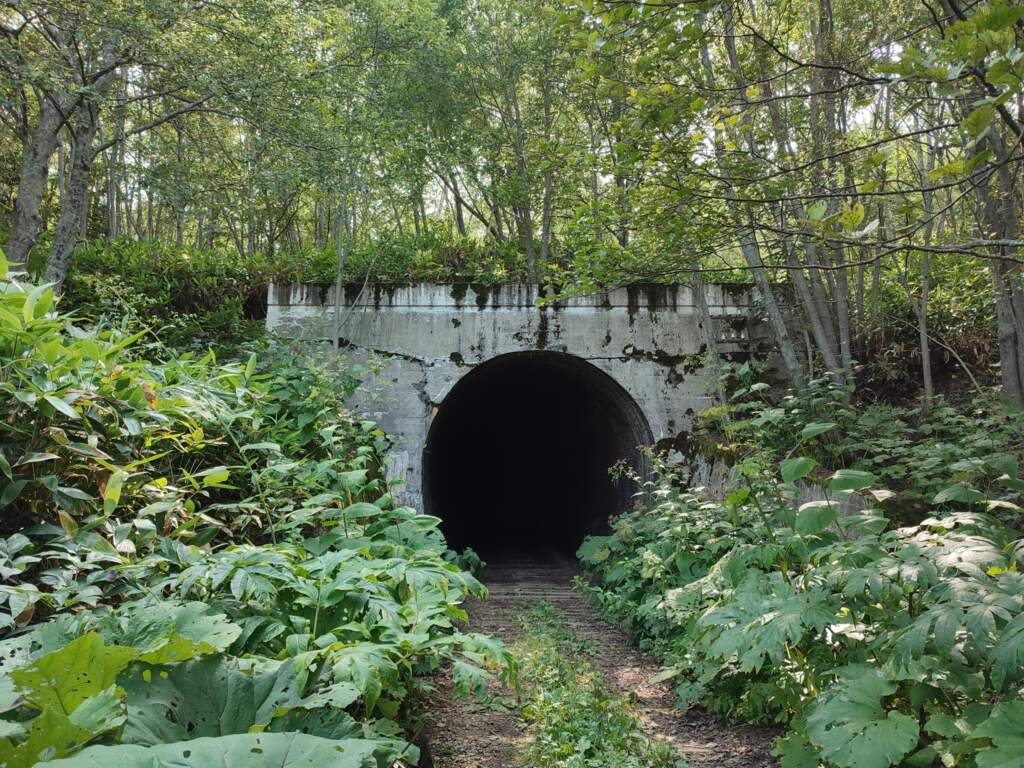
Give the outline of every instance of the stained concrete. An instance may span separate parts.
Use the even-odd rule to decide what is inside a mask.
[[[722,361],[709,361],[690,288],[641,284],[537,307],[537,286],[516,283],[497,286],[416,284],[346,286],[341,311],[339,336],[347,362],[373,370],[351,407],[372,414],[398,442],[390,461],[391,477],[404,481],[404,498],[415,507],[423,504],[422,460],[431,424],[455,386],[472,371],[506,354],[540,351],[568,355],[597,370],[618,386],[626,400],[606,406],[613,411],[621,406],[623,420],[631,402],[642,416],[645,439],[676,450],[679,461],[691,461],[689,435],[695,413],[714,404],[715,379],[724,360],[737,361],[768,350],[769,330],[751,306],[752,296],[743,288],[708,284],[706,296]],[[312,285],[273,285],[269,289],[267,327],[271,333],[295,339],[330,340],[334,326],[333,287]]]

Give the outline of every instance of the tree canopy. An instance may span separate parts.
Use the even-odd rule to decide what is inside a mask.
[[[67,276],[75,246],[87,239],[134,239],[220,252],[233,261],[280,260],[291,275],[409,277],[387,254],[436,259],[455,277],[492,258],[489,278],[538,280],[556,291],[584,291],[636,281],[750,281],[756,284],[789,376],[798,383],[824,370],[840,381],[869,359],[876,379],[907,377],[906,359],[915,359],[926,398],[933,394],[934,355],[969,381],[996,374],[1010,400],[1024,402],[1024,304],[1020,276],[1023,5],[1015,0],[793,0],[785,2],[594,0],[322,0],[300,4],[271,0],[178,3],[159,0],[19,0],[0,7],[2,221],[11,262],[30,264],[59,286]]]

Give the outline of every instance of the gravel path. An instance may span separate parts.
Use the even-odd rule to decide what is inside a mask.
[[[602,671],[608,686],[626,695],[635,695],[636,710],[651,737],[672,743],[693,768],[769,768],[778,764],[770,755],[772,729],[729,725],[698,709],[680,710],[673,707],[672,684],[649,682],[661,669],[656,661],[637,650],[626,633],[608,623],[571,584],[578,571],[572,563],[553,559],[542,563],[534,561],[504,562],[487,568],[482,577],[491,594],[487,601],[475,601],[469,607],[471,630],[496,636],[511,645],[519,631],[518,616],[542,600],[551,603],[572,632],[587,642],[591,663]],[[512,768],[523,764],[516,757],[528,738],[515,711],[496,711],[475,703],[453,700],[449,680],[441,679],[431,704],[433,719],[426,732],[433,768]],[[495,691],[498,696],[512,695],[510,691]]]

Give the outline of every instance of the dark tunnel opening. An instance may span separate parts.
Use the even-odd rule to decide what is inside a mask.
[[[581,358],[554,352],[525,352],[502,355],[475,368],[455,385],[434,416],[424,452],[423,485],[425,511],[442,519],[442,528],[452,548],[460,551],[468,545],[489,560],[548,554],[573,555],[586,535],[606,531],[609,517],[630,507],[636,484],[626,478],[613,479],[608,469],[623,459],[643,474],[647,463],[638,448],[653,441],[643,413],[626,391],[609,376]]]

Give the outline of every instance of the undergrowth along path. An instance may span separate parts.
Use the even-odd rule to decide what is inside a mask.
[[[496,636],[511,646],[521,633],[520,617],[541,603],[549,603],[569,631],[586,644],[588,661],[601,673],[609,690],[630,697],[649,738],[669,743],[694,768],[768,768],[778,764],[770,755],[774,729],[728,724],[696,707],[684,711],[673,707],[674,697],[671,682],[651,683],[662,668],[657,661],[639,651],[624,631],[608,623],[572,584],[579,571],[571,561],[551,557],[543,560],[506,561],[487,567],[482,578],[491,593],[486,601],[473,600],[469,606],[471,630]],[[430,703],[432,719],[426,739],[434,768],[510,768],[522,764],[521,754],[530,737],[514,705],[513,691],[492,688],[489,697],[478,701],[456,700],[449,680],[442,679]]]

